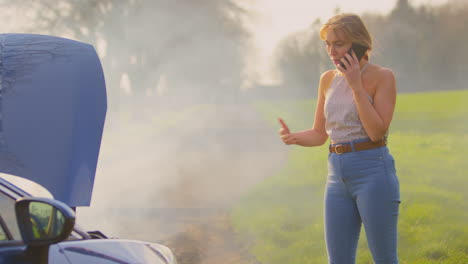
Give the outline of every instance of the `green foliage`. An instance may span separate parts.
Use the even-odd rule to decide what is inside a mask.
[[[64,36],[95,45],[99,53],[106,75],[107,90],[114,95],[111,106],[128,103],[130,108],[139,108],[143,102],[147,104],[174,105],[192,104],[230,98],[239,92],[243,62],[242,46],[248,34],[240,20],[247,14],[235,1],[203,1],[129,0],[88,0],[84,1],[70,0],[48,0],[22,1],[6,0],[0,2],[0,6],[7,14],[14,10],[29,10],[22,16],[24,20],[12,31]],[[119,86],[123,75],[127,75],[132,88],[132,96],[127,96]],[[151,96],[158,91],[154,87],[161,84],[168,89],[163,89],[164,96]],[[149,102],[144,101],[145,96]]]
[[[468,109],[464,106],[468,98],[468,91],[463,91],[424,93],[400,95],[391,129],[389,147],[395,159],[401,188],[401,202],[399,225],[399,255],[402,264],[427,263],[459,264],[468,262],[468,210],[466,186],[468,182],[466,175],[468,168],[465,155],[468,144]],[[285,168],[265,181],[240,201],[232,212],[232,220],[239,236],[247,236],[254,241],[250,252],[262,263],[326,263],[326,251],[323,237],[322,202],[326,176],[327,147],[314,148],[290,147],[289,157]],[[271,103],[263,102],[257,104],[257,108],[273,126],[277,127],[276,117],[282,116],[293,131],[311,127],[313,120],[309,117],[313,114],[314,104],[311,100],[297,102]],[[373,263],[367,244],[363,228],[358,248],[357,263]]]
[[[464,1],[452,1],[444,5],[435,7],[423,6],[417,8],[410,5],[408,1],[399,1],[397,5],[388,15],[369,13],[363,14],[362,18],[373,38],[373,45],[370,56],[370,62],[391,68],[397,77],[402,91],[408,92],[461,89],[467,80],[466,76],[468,55],[465,48],[468,35],[461,33],[466,31],[465,26],[468,22],[468,4]],[[312,22],[307,30],[296,32],[289,35],[278,45],[276,53],[276,64],[283,81],[281,88],[288,91],[289,96],[296,94],[296,98],[311,97],[315,94],[309,93],[311,84],[317,85],[321,71],[334,68],[319,36],[320,25],[326,21]]]

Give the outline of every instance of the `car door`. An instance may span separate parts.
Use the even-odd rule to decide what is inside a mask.
[[[17,194],[12,191],[4,186],[0,185],[0,263],[10,263],[14,264],[21,263],[26,263],[28,262],[23,262],[22,257],[26,249],[26,245],[22,241],[16,218],[15,211],[15,203]]]

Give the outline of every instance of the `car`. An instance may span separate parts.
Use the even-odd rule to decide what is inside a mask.
[[[173,252],[167,247],[161,244],[132,240],[109,238],[99,231],[86,231],[76,224],[76,207],[90,205],[94,181],[107,107],[106,89],[103,71],[94,46],[73,40],[53,36],[30,34],[0,34],[0,173],[31,181],[46,189],[52,196],[47,198],[34,195],[19,183],[8,177],[0,177],[0,264],[74,264],[79,263],[110,264],[140,263],[177,264]]]
[[[160,244],[131,240],[108,238],[98,231],[88,232],[75,225],[75,211],[63,202],[49,198],[35,197],[5,179],[0,177],[0,263],[11,264],[46,264],[105,263],[133,263],[176,264],[176,260],[171,250]]]

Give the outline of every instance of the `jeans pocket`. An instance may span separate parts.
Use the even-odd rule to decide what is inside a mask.
[[[392,158],[389,163],[389,168],[388,168],[393,175],[393,176],[396,180],[399,185],[399,180],[397,174],[395,162],[396,161]]]
[[[387,183],[389,188],[390,188],[391,193],[393,193],[395,201],[399,201],[397,202],[400,203],[400,185],[399,180],[396,173],[395,162],[394,158],[390,158],[385,160],[385,165],[387,173],[386,172],[388,181]]]

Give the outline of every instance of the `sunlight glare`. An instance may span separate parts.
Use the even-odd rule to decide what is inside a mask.
[[[273,66],[273,53],[278,44],[281,39],[294,32],[304,30],[318,19],[323,23],[338,11],[361,14],[368,12],[385,15],[393,9],[398,0],[388,1],[377,1],[361,0],[347,1],[331,0],[325,1],[303,0],[277,1],[278,0],[240,0],[239,4],[254,15],[247,25],[247,29],[252,33],[252,43],[251,52],[245,55],[247,59],[246,64],[247,78],[254,78],[257,80],[249,80],[248,83],[274,83],[278,81],[275,77]],[[414,6],[418,6],[422,4],[439,5],[447,3],[450,0],[409,0],[410,4]]]

